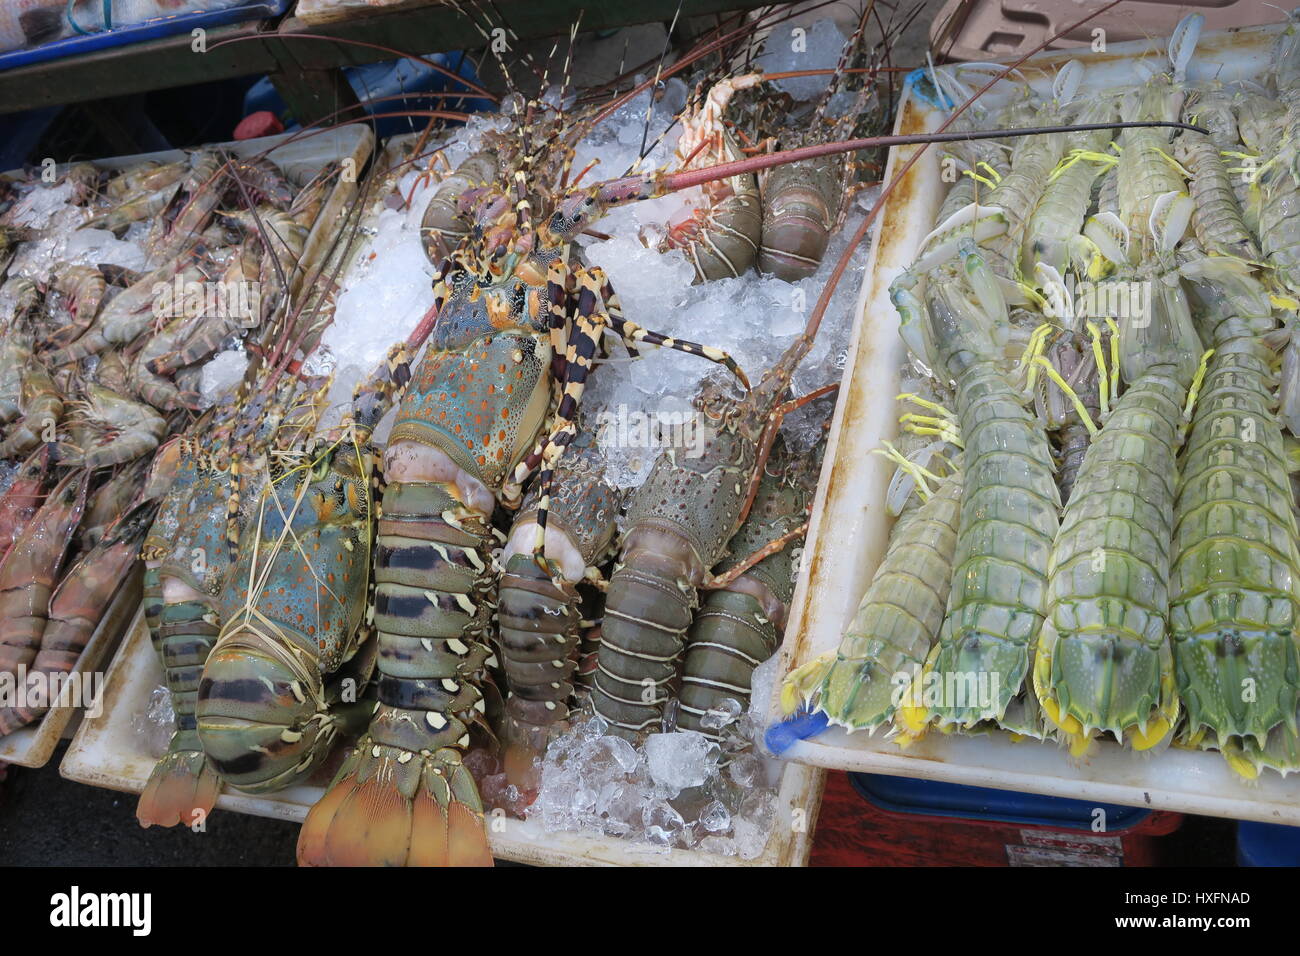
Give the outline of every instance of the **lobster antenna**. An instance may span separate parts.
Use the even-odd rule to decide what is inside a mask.
[[[643,159],[646,154],[646,145],[648,137],[650,123],[653,115],[654,101],[654,90],[657,90],[662,79],[664,62],[670,50],[672,39],[672,35],[677,25],[682,9],[683,0],[678,0],[674,15],[666,34],[664,47],[661,53],[656,69],[654,82],[651,93],[648,99],[639,154]]]
[[[879,214],[888,196],[907,175],[927,149],[929,144],[923,144],[909,158],[892,180],[884,186],[877,201],[847,245],[818,299],[803,335],[805,352],[809,349],[836,288],[848,266],[854,252]],[[1055,34],[1027,52],[980,88],[954,110],[940,125],[937,132],[942,134],[968,108],[989,89],[1006,76],[1012,73],[1032,56],[1062,37],[1068,35],[1097,16],[1117,6],[1121,0],[1110,0],[1106,4]]]
[[[843,82],[844,72],[848,65],[854,51],[860,42],[866,23],[876,4],[876,0],[869,0],[859,19],[856,28],[843,44],[828,87],[820,98],[812,119],[812,124],[816,126],[822,122],[831,99],[839,84]]]

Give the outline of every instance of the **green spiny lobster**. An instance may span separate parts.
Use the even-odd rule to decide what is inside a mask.
[[[518,779],[530,766],[534,757],[542,755],[551,738],[566,728],[574,689],[572,681],[579,658],[583,620],[579,585],[606,586],[598,569],[611,554],[622,493],[603,481],[600,457],[592,450],[577,448],[562,460],[556,471],[557,492],[551,496],[546,548],[550,570],[541,569],[532,554],[540,490],[536,484],[525,499],[500,559],[502,570],[498,594],[499,656],[510,688],[505,705],[504,739],[506,772]]]
[[[681,683],[676,724],[678,729],[696,731],[722,744],[722,722],[736,717],[749,705],[753,670],[775,652],[781,638],[794,589],[798,537],[791,537],[806,521],[813,468],[797,468],[779,439],[766,465],[749,515],[727,545],[731,556],[716,569],[722,574],[773,541],[789,542],[781,551],[768,555],[728,585],[710,592],[696,613],[686,641],[681,670]],[[728,699],[740,705],[739,713],[727,713]]]

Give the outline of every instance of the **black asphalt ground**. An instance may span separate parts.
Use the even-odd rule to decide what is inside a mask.
[[[195,833],[183,828],[141,828],[135,818],[136,795],[104,790],[64,780],[57,771],[65,748],[61,746],[47,765],[39,769],[8,767],[4,784],[0,782],[0,866],[293,866],[299,825],[292,823],[215,810],[207,820],[205,833]]]

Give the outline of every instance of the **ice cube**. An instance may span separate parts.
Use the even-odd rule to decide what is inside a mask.
[[[719,801],[715,800],[708,804],[700,814],[699,821],[703,828],[712,833],[719,833],[727,831],[731,825],[731,816],[726,807]]]
[[[702,786],[717,763],[718,751],[717,745],[701,734],[693,731],[679,731],[673,733],[649,735],[645,742],[646,759],[651,778],[673,796],[688,788]]]
[[[744,709],[739,701],[733,698],[725,698],[716,705],[705,712],[700,721],[702,727],[707,730],[719,730],[729,725],[738,719]]]

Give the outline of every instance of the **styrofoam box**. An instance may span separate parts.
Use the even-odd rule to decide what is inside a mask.
[[[883,502],[893,466],[871,451],[897,435],[896,385],[906,352],[898,335],[898,316],[888,296],[889,285],[915,258],[921,240],[930,230],[947,187],[940,179],[938,151],[929,148],[889,197],[877,226],[860,299],[861,312],[853,335],[809,532],[809,572],[799,581],[783,646],[781,674],[836,647],[885,551],[892,522]],[[1268,770],[1256,784],[1239,780],[1219,754],[1168,748],[1152,755],[1127,752],[1114,743],[1100,742],[1090,758],[1075,761],[1057,743],[1015,742],[1005,733],[970,736],[931,734],[905,751],[876,735],[833,728],[794,745],[784,757],[814,766],[897,775],[1232,818],[1300,824],[1300,785]],[[1145,56],[1160,69],[1166,64],[1163,40],[1114,44],[1104,53],[1057,52],[1032,58],[1019,70],[1038,91],[1047,93],[1057,70],[1072,58],[1085,65],[1084,90],[1116,87],[1138,81],[1134,61]],[[1203,34],[1187,75],[1191,84],[1257,77],[1266,71],[1278,26]],[[909,83],[898,110],[896,133],[935,131],[945,116]],[[884,181],[890,183],[919,146],[892,149]]]
[[[490,847],[496,858],[540,865],[737,866],[806,866],[824,781],[824,771],[791,763],[784,766],[779,784],[774,825],[762,854],[751,860],[686,849],[659,849],[599,833],[547,832],[540,823],[509,818],[493,819],[489,828]],[[141,616],[137,616],[106,677],[106,699],[101,717],[83,721],[61,765],[60,773],[70,780],[132,793],[142,792],[158,756],[147,752],[144,737],[138,732],[136,718],[146,710],[150,693],[163,682],[163,674]],[[301,822],[323,792],[322,786],[300,785],[273,794],[251,795],[227,789],[218,798],[217,809]],[[387,169],[406,159],[418,136],[406,134],[388,141],[371,175],[382,177]],[[364,249],[359,245],[333,253],[330,269],[338,258],[350,265]],[[385,197],[372,190],[370,209],[363,226],[381,210]]]

